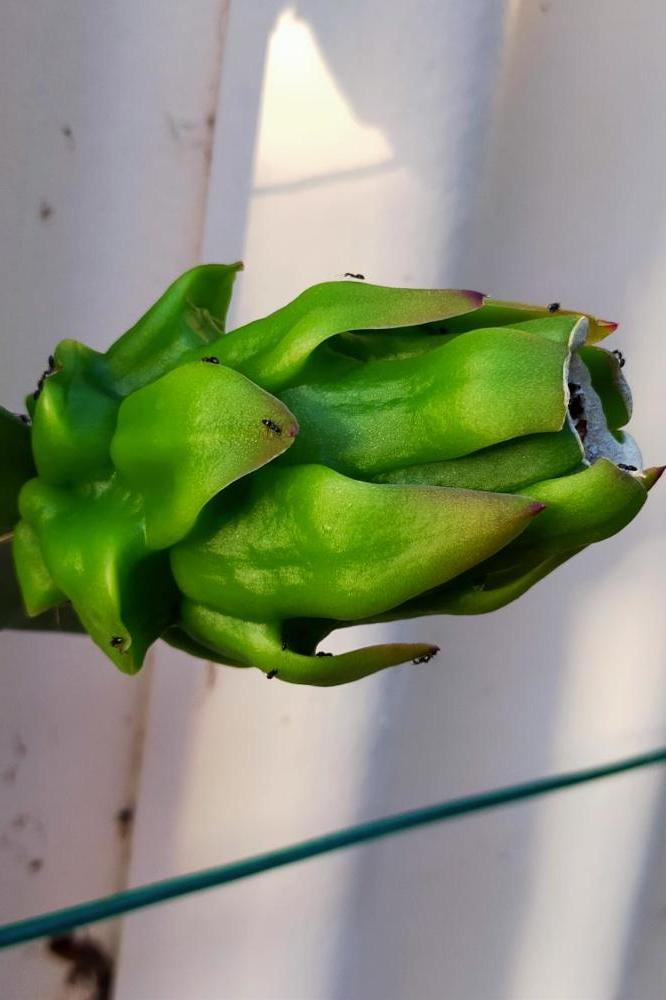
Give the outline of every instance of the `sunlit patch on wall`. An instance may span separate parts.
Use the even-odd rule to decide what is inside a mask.
[[[288,9],[280,16],[270,39],[262,99],[255,173],[255,195],[343,178],[347,172],[351,179],[377,168],[390,168],[393,156],[391,147],[380,130],[360,122],[327,67],[325,58],[309,25]]]

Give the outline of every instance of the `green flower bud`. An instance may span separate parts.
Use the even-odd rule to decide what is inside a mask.
[[[26,613],[40,623],[49,609],[71,606],[81,624],[123,672],[136,673],[151,643],[159,636],[194,655],[297,683],[335,685],[408,660],[424,662],[437,651],[430,643],[386,644],[333,656],[316,651],[321,639],[338,626],[444,613],[476,614],[505,605],[582,548],[617,532],[635,516],[662,470],[643,470],[638,449],[624,429],[632,408],[620,357],[595,345],[615,326],[578,312],[493,301],[475,292],[398,289],[341,281],[314,286],[276,313],[225,334],[225,317],[238,264],[197,267],[180,278],[135,326],[102,355],[70,340],[59,345],[29,404],[32,428],[2,411],[0,425],[10,464],[1,496],[4,533],[12,533],[16,574]],[[16,613],[3,608],[2,623],[16,625]]]

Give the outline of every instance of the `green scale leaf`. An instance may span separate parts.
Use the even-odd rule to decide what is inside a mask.
[[[254,381],[271,391],[276,392],[297,380],[313,351],[328,339],[346,331],[406,327],[436,322],[478,309],[483,300],[481,293],[469,291],[402,289],[347,282],[330,282],[313,286],[288,305],[264,318],[252,322],[215,341],[210,347],[223,363],[241,371]]]
[[[496,329],[475,330],[446,342],[427,354],[400,360],[366,362],[331,383],[301,385],[282,391],[281,398],[296,415],[303,430],[286,460],[290,463],[322,463],[350,475],[370,477],[411,465],[459,457],[510,439],[540,432],[557,432],[564,426],[567,410],[564,370],[570,347],[534,333],[506,328],[499,333]]]
[[[451,333],[459,333],[466,332],[476,327],[519,327],[527,321],[539,321],[565,318],[577,320],[582,316],[587,319],[587,343],[594,344],[608,336],[616,330],[618,324],[600,319],[585,312],[569,310],[551,306],[536,306],[524,303],[501,301],[486,297],[479,311],[473,316],[462,316],[451,320],[447,325],[447,330]]]
[[[476,614],[494,610],[514,600],[555,568],[590,544],[609,538],[627,525],[638,513],[645,502],[649,490],[661,471],[650,469],[641,475],[625,472],[609,461],[601,459],[593,465],[578,473],[534,484],[522,491],[522,495],[545,504],[545,510],[510,547],[478,565],[474,569],[447,585],[420,596],[395,609],[389,618],[400,618],[434,614]]]
[[[144,497],[147,541],[150,548],[165,548],[183,538],[193,526],[202,508],[213,496],[233,482],[270,461],[291,445],[298,430],[298,423],[285,405],[237,372],[218,364],[197,361],[180,367],[134,393],[123,402],[119,411],[117,428],[111,444],[111,456],[124,481]]]
[[[149,646],[172,621],[177,597],[166,554],[149,552],[145,540],[141,498],[125,489],[116,481],[93,483],[67,490],[31,479],[21,491],[20,508],[24,521],[18,526],[14,554],[17,573],[29,614],[37,615],[53,603],[69,600],[86,630],[98,645],[123,672],[132,673],[138,671]]]
[[[76,483],[88,478],[99,478],[112,473],[109,448],[115,425],[120,398],[109,382],[102,355],[73,340],[60,342],[54,353],[56,370],[46,378],[34,410],[32,436],[32,445],[38,474],[41,480],[52,485],[64,485]]]
[[[422,485],[431,485],[497,492],[516,492],[534,482],[567,474],[582,468],[583,454],[579,436],[567,425],[557,433],[528,435],[457,458],[446,461],[412,465],[377,475],[374,481]]]
[[[438,652],[438,647],[422,643],[399,643],[371,646],[336,655],[309,656],[288,650],[282,638],[282,628],[280,622],[260,623],[241,620],[223,615],[213,609],[185,600],[181,610],[182,629],[173,630],[165,637],[172,645],[216,662],[238,666],[254,666],[262,670],[268,677],[295,683],[319,686],[332,686],[357,680],[384,669],[411,660],[416,663],[427,662]]]
[[[427,487],[369,484],[352,480],[321,466],[261,470],[209,504],[191,537],[172,549],[172,568],[180,590],[192,600],[235,618],[268,621],[306,615],[356,620],[388,609],[459,574],[500,549],[522,531],[541,506],[521,497]]]
[[[157,378],[176,367],[191,351],[218,338],[223,331],[236,273],[244,266],[239,262],[229,265],[209,264],[193,268],[178,278],[144,316],[107,351],[105,358],[108,372],[119,393],[123,396]]]

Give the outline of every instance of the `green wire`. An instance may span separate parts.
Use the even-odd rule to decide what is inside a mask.
[[[231,863],[129,889],[101,898],[0,926],[0,949],[42,937],[62,934],[80,926],[122,915],[164,901],[242,879],[275,868],[435,822],[446,821],[463,815],[494,808],[623,772],[666,762],[666,746],[656,750],[608,764],[497,789],[372,820],[289,846]]]

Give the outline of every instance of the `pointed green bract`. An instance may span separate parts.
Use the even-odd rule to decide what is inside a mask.
[[[406,466],[463,456],[495,444],[535,432],[555,432],[562,428],[567,415],[564,371],[569,348],[528,332],[506,329],[500,338],[495,330],[482,329],[456,338],[428,354],[403,360],[369,362],[333,382],[299,386],[283,391],[280,396],[299,418],[301,433],[287,460],[291,463],[320,462],[352,476],[371,477]]]
[[[236,368],[271,391],[278,391],[296,380],[311,353],[326,340],[345,331],[417,326],[442,320],[478,309],[484,297],[478,293],[469,291],[402,289],[347,282],[331,282],[313,286],[288,305],[265,318],[251,323],[214,342],[211,347],[223,363]]]
[[[541,480],[567,474],[582,466],[583,452],[579,438],[568,424],[561,431],[550,434],[539,434],[522,437],[458,458],[437,462],[407,466],[376,476],[374,481],[421,485],[433,485],[496,492],[513,492]]]
[[[512,573],[480,575],[475,579],[468,575],[396,609],[395,617],[408,618],[442,614],[469,615],[485,614],[499,609],[516,600],[542,579],[581,550],[574,549],[556,556],[547,557],[531,565],[516,567]],[[393,620],[387,615],[385,620]]]
[[[166,548],[183,538],[191,529],[205,504],[228,485],[270,461],[291,445],[298,430],[297,422],[285,405],[237,372],[216,363],[213,358],[208,363],[194,362],[182,366],[128,397],[120,407],[117,428],[111,444],[111,457],[124,482],[143,496],[147,542],[152,549]]]
[[[38,474],[43,481],[55,485],[67,485],[79,482],[85,478],[98,478],[111,472],[109,447],[115,424],[119,403],[119,399],[106,380],[101,356],[84,345],[71,340],[61,342],[54,353],[56,370],[46,377],[34,410],[32,437],[32,443]]]
[[[590,467],[576,474],[535,484],[521,492],[527,496],[546,505],[542,523],[531,525],[526,538],[518,541],[515,547],[517,553],[524,548],[536,548],[547,553],[556,553],[563,548],[570,549],[606,539],[624,528],[637,514],[647,499],[647,491],[640,476],[622,470],[606,459],[600,459]]]
[[[21,588],[25,610],[30,617],[34,617],[63,603],[67,596],[59,589],[45,564],[38,535],[34,528],[22,519],[16,526],[12,540],[13,556],[19,583]]]
[[[243,265],[239,262],[229,265],[203,265],[189,270],[175,281],[143,317],[109,349],[106,355],[108,371],[119,391],[124,395],[164,374],[177,366],[189,352],[216,339],[224,332],[226,316],[236,275]]]
[[[342,356],[362,362],[384,360],[398,360],[425,354],[439,347],[454,335],[448,335],[445,321],[443,322],[395,330],[345,332],[333,338],[328,342],[333,350]],[[304,370],[302,382],[309,382],[309,372]]]
[[[589,324],[587,332],[587,342],[591,344],[597,343],[615,331],[617,324],[609,321],[600,319],[588,313],[562,308],[557,302],[546,306],[536,306],[524,303],[500,301],[487,297],[476,315],[452,319],[447,326],[450,333],[461,333],[479,327],[489,327],[504,328],[522,324],[527,321],[548,319],[556,317],[585,317]]]
[[[546,575],[587,546],[610,537],[626,526],[638,513],[645,502],[652,477],[635,475],[620,470],[612,463],[603,459],[581,472],[529,486],[522,492],[525,496],[545,504],[544,511],[511,546],[485,561],[451,583],[396,609],[396,617],[410,617],[428,614],[477,614],[495,610],[514,600]]]
[[[124,673],[135,673],[140,667],[149,645],[161,634],[173,618],[176,596],[166,556],[161,553],[151,553],[146,546],[141,516],[141,499],[115,482],[96,484],[71,492],[32,480],[22,490],[20,501],[21,514],[38,540],[43,562],[57,588],[72,604],[83,625],[97,644]],[[21,559],[22,549],[18,548],[17,559]]]
[[[304,466],[295,468],[265,470],[242,482],[232,499],[226,493],[207,510],[192,538],[172,549],[172,567],[180,590],[195,602],[205,604],[231,616],[262,621],[300,615],[331,616],[352,620],[380,612],[455,576],[499,549],[523,531],[539,506],[514,496],[424,487],[368,484],[349,479],[322,466]]]
[[[217,657],[243,661],[264,671],[268,677],[292,683],[320,686],[333,686],[358,680],[389,667],[410,661],[417,663],[429,661],[439,650],[428,643],[401,644],[397,643],[367,647],[336,655],[325,654],[306,656],[293,652],[284,646],[280,623],[244,621],[223,615],[210,608],[185,600],[181,612],[181,622],[188,635],[203,649],[210,648]]]
[[[563,346],[579,346],[584,343],[589,329],[589,323],[586,317],[575,314],[549,315],[513,323],[508,329],[522,330]]]

